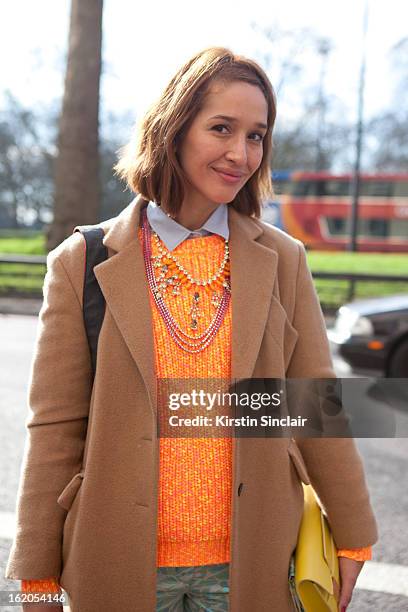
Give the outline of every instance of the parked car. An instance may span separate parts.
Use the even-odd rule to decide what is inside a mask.
[[[328,331],[329,340],[336,347],[339,354],[353,369],[356,373],[369,376],[381,376],[395,378],[408,378],[408,294],[356,301],[344,305],[338,310],[333,328]]]

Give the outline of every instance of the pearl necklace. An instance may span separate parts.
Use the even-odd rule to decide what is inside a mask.
[[[224,255],[221,265],[215,274],[210,278],[206,280],[198,280],[193,278],[190,274],[171,252],[164,249],[156,232],[153,232],[153,236],[155,240],[159,255],[151,256],[154,261],[153,265],[154,267],[167,266],[163,271],[168,272],[168,267],[173,262],[178,270],[184,274],[190,282],[192,284],[204,286],[210,285],[222,275],[225,269],[229,270],[229,266],[228,262],[229,258],[229,244],[227,239],[225,240]]]
[[[164,290],[166,285],[175,285],[179,291],[176,283],[177,275],[172,276],[164,281],[163,277],[159,279],[159,287],[153,270],[152,259],[156,268],[159,256],[152,256],[151,245],[151,232],[145,208],[142,212],[143,253],[148,282],[157,307],[171,336],[178,346],[188,353],[197,353],[205,349],[213,339],[220,327],[227,311],[231,294],[229,279],[225,276],[224,281],[220,278],[222,274],[226,275],[229,269],[229,252],[227,243],[222,264],[216,274],[210,279],[206,281],[199,281],[188,274],[179,263],[171,258],[172,262],[182,273],[185,277],[179,284],[185,280],[190,284],[203,285],[206,289],[215,283],[223,287],[222,295],[217,304],[216,312],[208,327],[202,334],[192,335],[182,330],[169,311],[163,297]],[[193,300],[196,306],[200,295],[195,291]],[[197,327],[197,321],[193,318],[193,329]],[[161,271],[166,274],[168,269]]]

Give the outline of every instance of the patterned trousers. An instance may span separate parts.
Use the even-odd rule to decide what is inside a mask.
[[[229,563],[223,563],[210,565],[189,567],[157,567],[157,603],[156,612],[227,612],[229,595]]]

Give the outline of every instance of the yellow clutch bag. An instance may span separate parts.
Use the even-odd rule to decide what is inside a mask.
[[[293,587],[305,612],[337,612],[340,588],[339,567],[337,549],[326,518],[318,502],[312,486],[303,484],[304,492],[304,511],[299,531],[297,545],[294,557],[294,566]]]

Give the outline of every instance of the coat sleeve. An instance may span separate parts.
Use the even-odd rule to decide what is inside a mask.
[[[371,506],[361,457],[352,437],[305,438],[296,439],[307,469],[310,480],[327,514],[336,544],[339,549],[350,549],[370,546],[376,542],[378,537],[376,521]],[[287,370],[287,378],[319,379],[324,378],[336,378],[331,358],[325,323],[320,304],[307,263],[304,246],[298,241],[299,253],[299,260],[296,284],[295,306],[292,323],[298,334],[298,339]]]
[[[51,576],[59,577],[62,564],[62,542],[63,528],[67,512],[57,502],[57,498],[70,480],[81,469],[86,435],[91,391],[91,366],[90,353],[83,321],[81,297],[75,289],[62,261],[64,257],[70,263],[75,251],[82,258],[77,273],[83,273],[84,252],[82,240],[77,234],[68,238],[55,249],[48,254],[46,274],[43,287],[43,302],[39,315],[38,328],[28,387],[28,415],[25,423],[26,437],[18,491],[16,531],[9,557],[5,576],[11,579],[39,579]],[[83,281],[83,277],[76,282],[77,287]]]

